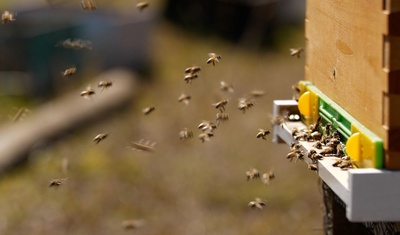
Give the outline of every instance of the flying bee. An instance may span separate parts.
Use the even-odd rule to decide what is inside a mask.
[[[65,77],[70,77],[76,74],[77,72],[77,68],[75,67],[72,67],[68,68],[64,71],[60,73]]]
[[[149,141],[144,142],[144,141],[142,138],[140,141],[136,142],[131,142],[132,146],[127,147],[133,150],[149,152],[155,152],[154,145],[155,147],[156,142],[152,142],[148,140]]]
[[[208,131],[204,132],[198,135],[198,137],[202,142],[203,144],[206,141],[210,141],[210,138],[214,136],[214,135],[211,131]]]
[[[248,206],[252,208],[255,208],[262,209],[266,206],[266,202],[263,200],[257,197],[254,201],[249,202]]]
[[[209,59],[207,60],[207,64],[208,64],[212,63],[213,65],[214,67],[216,63],[218,63],[221,58],[221,55],[220,55],[213,53],[208,53]]]
[[[216,118],[217,126],[219,126],[219,123],[225,121],[226,121],[230,118],[229,117],[228,113],[224,112],[220,113],[218,113],[216,114]]]
[[[256,136],[257,138],[261,138],[265,140],[266,140],[266,136],[270,134],[271,132],[269,130],[259,129],[259,131]]]
[[[94,139],[92,140],[97,144],[103,140],[108,137],[109,134],[107,133],[101,133],[97,135],[96,135]]]
[[[155,106],[150,106],[148,107],[147,107],[143,109],[142,108],[142,112],[145,114],[143,115],[147,115],[153,112],[156,108]]]
[[[186,74],[193,74],[197,73],[201,71],[201,68],[198,66],[192,66],[185,69],[185,71]]]
[[[11,12],[7,11],[4,11],[1,17],[2,24],[6,24],[12,21],[15,21],[16,20],[15,16],[16,18],[16,13]]]
[[[91,96],[95,94],[95,91],[89,86],[85,89],[87,90],[85,90],[80,93],[80,97],[81,96],[85,98],[90,99],[90,95]]]
[[[239,98],[238,109],[241,110],[244,114],[246,110],[255,105],[254,104],[251,100],[250,100],[246,98],[241,98],[240,100]]]
[[[190,101],[191,97],[190,95],[187,95],[183,93],[178,97],[178,102],[182,102],[186,105],[188,105]]]
[[[234,92],[233,85],[231,84],[229,84],[223,81],[220,81],[220,90],[224,92],[228,92],[232,93]]]
[[[213,130],[217,128],[218,127],[214,124],[212,122],[203,120],[198,126],[198,129],[201,129],[203,132],[206,131],[212,132]]]
[[[18,109],[16,113],[12,118],[13,123],[14,122],[17,122],[23,119],[28,112],[29,114],[29,109],[25,108],[26,107],[22,107]]]
[[[193,137],[193,132],[187,128],[184,128],[183,130],[179,132],[179,136],[181,140],[183,140],[188,139]]]
[[[251,169],[247,171],[246,172],[247,181],[257,178],[261,177],[260,176],[260,174],[258,170],[254,168]]]
[[[101,87],[101,91],[103,91],[103,90],[108,88],[112,86],[112,81],[101,81],[98,83],[98,87]]]
[[[92,42],[84,40],[78,39],[75,40],[71,39],[66,39],[66,40],[58,42],[56,45],[57,46],[61,46],[68,49],[76,49],[74,50],[87,49],[92,50]]]
[[[269,185],[270,181],[275,178],[275,175],[272,170],[267,173],[264,173],[261,178],[261,179],[264,184],[265,185]]]
[[[145,2],[140,2],[136,4],[136,8],[141,12],[142,11],[149,6],[149,3]]]
[[[186,76],[185,74],[184,80],[186,83],[191,84],[192,80],[196,79],[197,77],[198,79],[198,75],[196,74],[187,74]]]
[[[300,58],[301,54],[304,50],[303,48],[291,48],[290,51],[290,55],[293,56],[298,56],[296,57]]]
[[[52,179],[50,182],[49,187],[53,187],[57,188],[63,184],[67,181],[67,178],[60,178],[58,179]]]
[[[318,167],[317,164],[310,164],[312,163],[308,164],[308,169],[314,171],[318,171]]]
[[[93,0],[81,0],[81,5],[82,9],[87,10],[94,10],[96,9],[96,5]]]
[[[226,111],[225,110],[225,106],[227,105],[228,101],[227,99],[223,100],[222,100],[214,104],[212,104],[215,108],[220,110],[222,112]]]
[[[121,224],[124,229],[136,229],[144,226],[145,225],[145,221],[143,220],[126,220],[121,223]]]
[[[265,91],[259,90],[254,90],[250,92],[251,97],[256,98],[260,97],[265,95]]]

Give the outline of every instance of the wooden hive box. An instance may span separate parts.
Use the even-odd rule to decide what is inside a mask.
[[[366,127],[380,137],[384,141],[385,157],[385,168],[392,169],[400,169],[400,0],[307,0],[305,25],[306,53],[305,78],[316,86],[325,94]]]

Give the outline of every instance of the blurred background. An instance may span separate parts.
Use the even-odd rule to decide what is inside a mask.
[[[304,26],[305,2],[296,0],[194,0],[148,0],[149,6],[141,11],[136,8],[138,1],[116,0],[96,0],[96,11],[83,11],[79,1],[47,0],[2,0],[0,4],[0,11],[17,12],[16,20],[0,26],[0,134],[9,135],[10,127],[25,124],[23,132],[29,134],[29,123],[41,107],[73,92],[84,102],[97,102],[80,98],[78,93],[90,84],[95,88],[94,80],[103,73],[116,68],[123,68],[133,73],[137,81],[130,102],[93,120],[89,120],[49,140],[44,140],[37,136],[37,142],[23,158],[23,163],[2,172],[0,182],[0,234],[230,234],[322,234],[324,210],[318,177],[302,162],[290,162],[285,158],[290,149],[286,144],[273,144],[269,135],[266,140],[255,138],[259,128],[271,129],[273,99],[292,99],[291,86],[304,77],[304,58],[290,57],[289,48],[305,47]],[[197,127],[203,119],[215,122],[217,110],[211,105],[223,99],[229,99],[226,109],[230,119],[220,124],[209,142],[202,143],[197,137],[201,132]],[[238,100],[254,90],[263,90],[265,95],[255,100],[254,106],[244,113],[237,109]],[[266,186],[260,180],[246,181],[246,171],[254,167],[262,173],[273,170],[276,177]],[[93,44],[93,49],[75,50],[64,48],[58,43],[69,38],[87,40]],[[141,139],[155,142],[155,152],[134,151],[126,147]],[[200,76],[188,85],[183,80],[185,68],[194,65],[201,66]],[[266,207],[261,210],[248,208],[248,203],[257,197],[266,201]],[[210,51],[219,54],[223,57],[215,66],[206,63]],[[180,141],[178,133],[185,128],[193,130],[194,138]],[[122,224],[131,220],[145,222],[139,229],[126,229]],[[62,77],[61,71],[76,65],[77,74],[69,78]],[[12,119],[21,107],[29,109],[24,118],[14,123]],[[65,177],[67,182],[57,188],[49,188],[50,180]],[[220,80],[233,85],[234,93],[225,93],[220,90]],[[181,93],[192,95],[188,106],[177,101]],[[98,133],[111,133],[97,145],[92,140]],[[148,115],[142,114],[142,108],[156,105],[156,110]]]

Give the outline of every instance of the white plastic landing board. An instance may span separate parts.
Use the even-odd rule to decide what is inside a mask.
[[[400,221],[400,171],[394,171],[366,168],[343,170],[338,167],[331,166],[339,158],[333,157],[326,157],[318,162],[318,175],[341,199],[346,205],[346,217],[352,222],[393,222]],[[287,121],[281,125],[274,125],[274,142],[285,142],[289,145],[295,141],[291,133],[293,128],[301,129],[307,128],[305,124],[301,122],[291,122]],[[285,110],[297,108],[297,102],[292,100],[274,100],[274,116],[283,114]],[[306,153],[313,148],[311,143],[304,141],[297,141],[302,145],[303,149]],[[310,160],[306,157],[305,161],[309,163]]]

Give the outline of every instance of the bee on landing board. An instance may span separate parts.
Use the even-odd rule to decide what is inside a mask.
[[[57,188],[63,184],[67,181],[67,178],[60,178],[58,179],[52,179],[50,182],[49,187],[53,187]]]
[[[254,200],[250,202],[249,202],[248,206],[251,208],[255,208],[262,209],[266,206],[266,202],[263,200],[257,197],[258,198],[254,198],[256,199]]]
[[[217,64],[222,57],[220,57],[222,56],[215,53],[210,53],[208,54],[209,58],[207,61],[207,65],[208,64],[212,63],[213,65],[214,66],[215,66],[216,62]]]
[[[6,24],[12,21],[15,21],[16,19],[16,13],[11,12],[7,11],[4,11],[1,17],[2,24]]]
[[[101,91],[102,91],[112,86],[113,82],[112,84],[112,81],[101,81],[98,83],[98,87],[102,88],[101,89]]]

